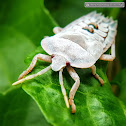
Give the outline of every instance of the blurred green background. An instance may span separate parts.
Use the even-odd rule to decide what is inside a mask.
[[[116,41],[116,59],[112,62],[108,64],[107,75],[109,80],[113,85],[113,90],[116,95],[125,101],[126,99],[126,78],[125,80],[126,72],[126,30],[125,32],[126,26],[126,8],[85,8],[83,0],[35,0],[37,1],[31,0],[0,0],[0,126],[11,126],[9,125],[18,126],[45,126],[50,125],[40,111],[38,107],[31,97],[26,94],[22,89],[20,85],[16,87],[12,87],[11,84],[17,80],[20,73],[28,67],[24,62],[24,59],[37,48],[40,44],[41,39],[45,36],[49,36],[53,35],[52,29],[56,26],[60,26],[63,27],[69,23],[77,18],[90,12],[96,10],[105,14],[105,16],[111,16],[118,21],[118,25]],[[99,2],[98,0],[94,2]],[[101,0],[104,2],[106,0]]]

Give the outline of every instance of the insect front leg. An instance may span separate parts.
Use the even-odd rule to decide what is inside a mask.
[[[62,31],[63,28],[59,27],[54,27],[53,30],[54,33],[56,34]]]
[[[75,82],[70,91],[69,96],[69,104],[71,105],[72,109],[72,113],[75,113],[76,111],[76,105],[74,104],[74,100],[73,100],[76,92],[80,84],[80,79],[78,75],[74,69],[70,66],[67,66],[67,70],[72,78],[73,78]]]
[[[26,70],[22,73],[20,75],[18,79],[19,80],[23,78],[23,76],[27,75],[30,71],[31,72],[34,67],[35,67],[37,60],[38,59],[51,63],[52,62],[51,58],[52,57],[44,54],[38,54],[36,55],[35,55],[30,65],[27,69],[28,70]]]
[[[96,73],[96,66],[94,65],[90,67],[92,69],[92,73],[96,79],[98,79],[101,84],[101,87],[104,83],[104,82],[102,78]]]
[[[17,81],[12,84],[12,85],[16,85],[21,83],[27,80],[29,80],[43,74],[49,70],[51,69],[51,65],[49,66],[35,74],[30,75]]]
[[[115,58],[115,40],[114,42],[111,46],[111,55],[107,54],[104,54],[98,59],[102,60],[107,61],[113,61]]]
[[[59,80],[61,87],[62,93],[64,97],[64,100],[66,104],[67,108],[69,108],[69,103],[68,99],[65,88],[63,84],[63,78],[62,74],[63,70],[62,68],[59,72]]]

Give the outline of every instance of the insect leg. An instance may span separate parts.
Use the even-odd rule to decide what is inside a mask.
[[[16,85],[25,81],[25,80],[29,80],[35,77],[43,74],[49,70],[50,68],[51,70],[51,65],[49,66],[35,74],[30,75],[17,81],[12,84],[12,85]]]
[[[92,69],[92,73],[96,79],[98,79],[102,86],[104,83],[104,82],[102,78],[96,73],[96,66],[94,65],[90,67]]]
[[[70,91],[69,96],[69,104],[71,105],[72,109],[72,113],[75,113],[76,111],[76,107],[74,103],[74,100],[73,100],[76,92],[78,88],[80,83],[80,79],[78,75],[75,71],[71,66],[67,66],[67,71],[68,71],[70,75],[73,79],[75,82]]]
[[[51,62],[51,56],[50,56],[43,54],[38,54],[36,55],[35,55],[30,65],[27,69],[28,70],[26,70],[22,73],[20,75],[18,79],[19,80],[23,78],[23,76],[27,75],[28,73],[32,71],[32,70],[36,64],[37,60],[38,59],[48,62],[52,63]]]
[[[53,30],[54,33],[56,34],[62,31],[63,28],[59,27],[54,27]]]
[[[63,78],[62,74],[63,70],[62,68],[59,72],[59,80],[61,87],[62,93],[64,97],[64,100],[66,104],[67,108],[69,108],[69,103],[68,99],[65,88],[63,84]]]
[[[115,58],[115,41],[111,46],[111,55],[107,54],[104,54],[98,59],[102,60],[107,61],[113,61]]]

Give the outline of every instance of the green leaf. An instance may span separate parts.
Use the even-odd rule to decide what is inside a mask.
[[[92,11],[97,10],[99,12],[101,12],[105,9],[103,8],[85,8],[84,6],[84,2],[91,2],[87,0],[83,1],[85,0],[50,0],[52,1],[48,0],[44,0],[45,5],[48,9],[53,17],[58,23],[61,26],[59,27],[63,27],[65,26],[69,23],[78,18],[81,16],[82,16]],[[105,0],[95,0],[95,2],[105,2]]]
[[[10,126],[8,125],[17,126],[39,126],[43,125],[46,126],[50,126],[45,119],[41,113],[38,107],[34,101],[20,88],[16,89],[9,91],[5,94],[0,94],[0,126]]]
[[[26,65],[24,64],[24,60],[27,54],[31,52],[35,49],[36,45],[40,45],[40,42],[43,37],[49,35],[53,35],[52,30],[52,29],[56,24],[52,18],[51,17],[48,11],[44,8],[43,1],[44,0],[36,0],[38,1],[30,0],[26,0],[28,1],[22,0],[11,0],[13,1],[5,0],[6,1],[0,0],[0,50],[0,60],[1,58],[0,67],[0,78],[1,76],[0,83],[0,91],[3,92],[10,88],[12,83],[17,80],[18,76],[23,71],[21,70],[26,68]]]
[[[18,87],[14,87],[13,88],[12,83],[17,80],[19,75],[22,71],[22,70],[26,69],[26,66],[24,62],[25,57],[36,48],[37,45],[40,45],[40,40],[46,35],[53,35],[52,29],[56,24],[53,20],[48,12],[44,7],[43,2],[43,0],[26,0],[28,1],[22,0],[0,0],[0,93],[0,126],[6,126],[10,125],[17,126],[41,126],[39,125],[49,126],[48,122],[45,119],[42,114],[39,110],[35,103],[23,90]]]
[[[17,80],[18,76],[26,67],[23,60],[29,52],[31,52],[40,44],[40,40],[46,35],[53,35],[52,29],[56,24],[50,16],[48,12],[44,7],[43,0],[36,0],[38,1],[30,0],[10,0],[0,0],[0,60],[1,58],[0,67],[0,91],[5,93],[0,93],[0,125],[9,126],[7,125],[20,126],[32,126],[49,125],[44,119],[42,115],[35,104],[18,86],[17,89],[10,89],[11,83]],[[26,82],[26,85],[23,85],[23,89],[36,101],[48,122],[54,125],[58,125],[62,126],[67,125],[99,125],[103,126],[114,125],[125,125],[126,121],[125,116],[126,116],[125,105],[123,102],[118,100],[112,93],[110,85],[107,79],[105,74],[106,68],[106,64],[98,62],[97,65],[98,68],[97,71],[102,78],[103,78],[105,82],[105,86],[101,87],[98,82],[91,74],[91,70],[76,70],[79,75],[81,79],[81,83],[78,91],[75,97],[75,101],[77,108],[77,113],[74,115],[71,114],[71,110],[66,108],[61,91],[58,79],[58,73],[50,70],[45,74],[32,80]],[[90,9],[83,10],[83,2],[72,1],[70,0],[68,1],[62,1],[61,6],[57,6],[61,9],[61,11],[57,9],[56,13],[53,11],[54,15],[56,14],[56,19],[62,27],[76,18],[87,13]],[[70,77],[64,69],[64,83],[67,90],[67,96],[74,81]],[[31,74],[35,73],[50,64],[39,61]],[[38,50],[34,51],[26,60],[26,64],[30,64],[31,60],[35,54],[39,52],[44,53],[42,49],[38,48]]]
[[[7,26],[3,25],[5,26],[0,26],[0,42],[1,40],[0,47],[0,60],[1,58],[0,67],[0,91],[3,92],[10,88],[12,88],[12,86],[11,84],[15,81],[16,81],[19,75],[19,74],[23,71],[21,70],[26,68],[25,62],[24,64],[24,59],[28,53],[29,53],[34,50],[35,47],[29,39],[23,34],[14,29],[14,28]]]
[[[20,32],[25,34],[33,43],[34,44],[38,46],[39,45],[41,40],[44,36],[51,35],[53,34],[52,29],[56,24],[49,14],[47,10],[45,9],[43,4],[43,0],[35,0],[37,1],[31,0],[10,0],[1,0],[0,7],[0,22],[2,25],[5,24],[13,27]],[[8,10],[9,8],[9,12]]]
[[[80,86],[75,96],[75,103],[77,108],[77,112],[75,114],[71,114],[71,109],[67,109],[65,105],[64,99],[62,94],[58,78],[58,72],[54,72],[51,70],[46,73],[31,80],[27,81],[23,84],[23,88],[37,103],[44,115],[48,122],[49,122],[53,125],[58,126],[65,126],[63,125],[70,126],[72,125],[77,126],[82,125],[82,124],[86,126],[90,125],[94,126],[98,125],[99,126],[106,126],[110,125],[115,126],[126,124],[126,115],[125,117],[124,111],[120,103],[117,98],[113,95],[110,85],[104,72],[104,67],[106,67],[106,65],[101,65],[101,61],[96,64],[100,67],[97,67],[97,72],[103,79],[105,83],[103,87],[101,87],[99,82],[91,75],[91,70],[89,69],[76,69],[81,81]],[[68,74],[66,70],[65,69],[63,73],[64,77],[64,84],[67,91],[67,96],[74,82]],[[49,64],[42,61],[39,61],[36,66],[31,73],[31,74],[35,73],[48,66]],[[36,52],[40,53],[39,52],[43,53],[45,52],[38,48],[37,51],[33,52],[27,59],[27,63],[30,64],[31,60],[36,53]]]
[[[118,28],[118,32],[117,36],[118,34],[117,39],[118,43],[116,47],[118,54],[119,60],[122,68],[125,68],[126,66],[126,59],[125,50],[126,44],[125,40],[126,40],[125,28],[124,25],[125,27],[126,17],[126,13],[125,9],[123,9],[120,14],[118,20],[118,26],[119,24]]]
[[[116,76],[111,82],[112,85],[117,85],[118,87],[116,89],[118,92],[117,91],[118,95],[117,93],[118,98],[122,100],[122,101],[126,103],[126,69],[125,67],[122,71],[121,69],[121,73],[120,71]],[[118,89],[119,90],[117,90],[117,89]]]

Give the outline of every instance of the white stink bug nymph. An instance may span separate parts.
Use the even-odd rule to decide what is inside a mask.
[[[56,27],[52,31],[56,34],[53,36],[44,38],[41,42],[41,45],[44,50],[50,55],[40,54],[35,55],[30,65],[19,77],[17,82],[13,83],[13,85],[16,85],[25,81],[33,78],[46,72],[50,69],[54,71],[59,71],[59,81],[66,105],[67,107],[71,106],[72,110],[72,114],[76,112],[76,107],[74,101],[74,97],[80,83],[80,80],[78,75],[72,67],[81,68],[89,68],[92,70],[92,74],[97,78],[102,86],[104,84],[104,82],[100,76],[96,73],[96,68],[94,64],[95,64],[97,60],[113,61],[115,57],[115,38],[117,30],[117,21],[113,21],[113,19],[112,18],[104,17],[101,13],[97,13],[94,11],[80,18],[69,24],[65,27],[64,28]],[[69,94],[69,101],[66,92],[66,91],[63,84],[63,78],[62,74],[63,70],[66,66],[68,72],[75,82],[72,87]],[[50,66],[49,66],[35,74],[30,75],[24,78],[23,77],[32,71],[37,61],[37,59],[38,59],[51,63]],[[111,54],[104,54],[111,46]]]

